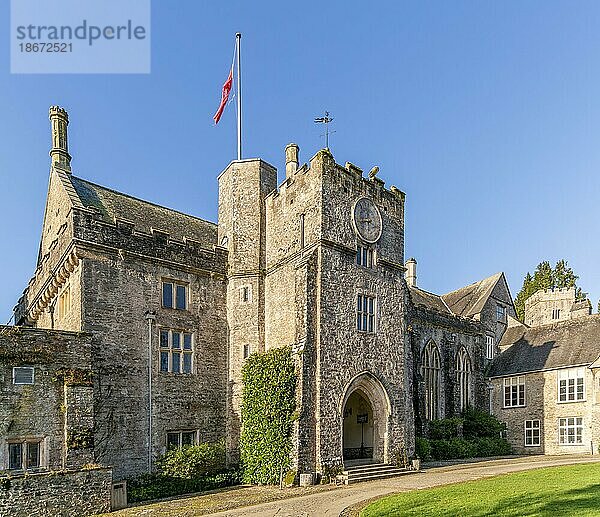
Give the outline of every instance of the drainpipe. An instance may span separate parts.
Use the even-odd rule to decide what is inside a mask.
[[[152,408],[152,328],[156,318],[156,313],[153,311],[146,311],[145,316],[148,323],[148,473],[152,474],[152,425],[153,421]]]

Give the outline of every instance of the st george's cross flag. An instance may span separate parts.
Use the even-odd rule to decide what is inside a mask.
[[[232,87],[233,81],[233,63],[229,75],[222,88],[222,95],[220,104],[213,118],[215,123],[217,125],[227,104]]]

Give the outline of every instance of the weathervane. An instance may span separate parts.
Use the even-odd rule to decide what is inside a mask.
[[[330,117],[330,113],[327,111],[325,111],[325,116],[323,117],[318,117],[314,119],[314,122],[318,124],[325,124],[326,131],[324,135],[320,136],[325,136],[326,140],[326,148],[329,149],[329,135],[333,133],[335,133],[335,131],[330,131],[329,128],[329,123],[333,121],[333,117]]]

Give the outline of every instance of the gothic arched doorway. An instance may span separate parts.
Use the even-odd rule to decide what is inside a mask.
[[[391,409],[388,395],[380,381],[367,371],[358,375],[348,384],[340,406],[342,421],[341,420],[342,455],[345,462],[354,460],[371,461],[385,463],[388,459],[388,436],[389,418]]]
[[[343,437],[343,461],[365,459],[373,459],[373,440],[374,436],[373,419],[373,411],[370,403],[366,395],[358,389],[351,393],[346,402],[344,410]]]

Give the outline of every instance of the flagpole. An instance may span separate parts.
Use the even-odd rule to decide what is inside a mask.
[[[241,82],[241,56],[240,52],[241,46],[241,33],[237,32],[236,35],[237,63],[237,159],[242,160],[242,105]]]

